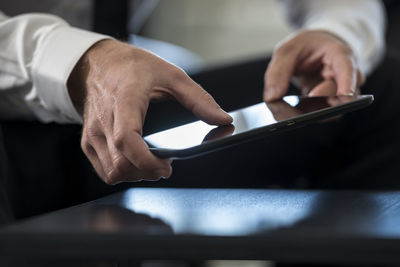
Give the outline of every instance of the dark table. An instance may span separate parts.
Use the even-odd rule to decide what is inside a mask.
[[[400,264],[400,192],[315,191],[280,190],[214,189],[180,189],[136,188],[88,203],[34,218],[0,229],[0,258],[16,260],[102,259],[129,260],[154,259],[175,259],[190,260],[213,259],[260,259],[289,262]]]

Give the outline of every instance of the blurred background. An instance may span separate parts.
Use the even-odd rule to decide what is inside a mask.
[[[228,64],[266,55],[271,52],[275,45],[291,31],[286,23],[276,1],[272,0],[204,0],[200,1],[192,0],[163,0],[154,2],[154,8],[138,33],[143,36],[177,45],[190,51],[197,55],[200,63],[204,66]]]
[[[278,41],[285,37],[290,31],[275,0],[204,0],[200,1],[192,0],[119,0],[115,1],[69,0],[61,0],[57,1],[49,0],[28,1],[22,0],[0,0],[1,10],[11,16],[27,12],[45,12],[54,14],[63,18],[74,26],[110,34],[121,39],[127,39],[139,46],[143,47],[180,66],[189,72],[197,72],[203,68],[218,65],[223,65],[258,57],[269,54]]]

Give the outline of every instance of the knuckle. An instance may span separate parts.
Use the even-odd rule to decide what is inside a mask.
[[[100,133],[97,129],[97,127],[93,126],[88,126],[85,131],[86,131],[87,136],[89,139],[95,137],[99,136],[100,134]]]
[[[132,125],[122,124],[117,127],[116,128],[110,138],[111,141],[114,146],[117,150],[122,151],[129,140],[134,136],[141,136],[142,134],[142,128],[138,125]]]
[[[126,135],[124,131],[117,131],[113,134],[112,141],[115,147],[119,150],[123,150],[125,137]]]
[[[171,76],[171,81],[178,82],[178,83],[182,83],[186,81],[187,80],[187,76],[185,72],[181,69],[175,66],[172,66],[169,75],[170,78]]]
[[[83,152],[87,155],[89,154],[90,146],[90,144],[88,143],[86,138],[84,137],[82,137],[81,140],[80,145]]]

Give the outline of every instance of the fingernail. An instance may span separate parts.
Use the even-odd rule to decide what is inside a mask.
[[[227,118],[225,119],[229,119],[231,123],[233,120],[233,118],[224,110],[220,107],[219,106],[219,110],[223,112],[225,117]]]

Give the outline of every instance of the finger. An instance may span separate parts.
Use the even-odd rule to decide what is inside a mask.
[[[106,140],[107,139],[103,136],[89,136],[88,138],[88,142],[93,149],[96,153],[97,157],[98,160],[101,165],[104,175],[102,175],[103,180],[108,184],[115,184],[117,181],[114,176],[114,168],[108,148]]]
[[[265,76],[265,82],[263,99],[268,102],[282,98],[286,93],[288,89],[291,78],[293,75],[296,67],[298,55],[298,50],[279,49],[278,47],[271,61],[268,66]]]
[[[217,104],[212,96],[199,85],[192,80],[182,71],[179,73],[174,75],[175,79],[170,80],[168,85],[174,98],[186,108],[199,118],[209,124],[216,125],[226,125],[232,123],[233,120],[231,116],[227,113]]]
[[[93,147],[95,147],[97,151],[108,151],[104,156],[104,161],[99,155],[100,161],[107,165],[103,167],[106,171],[107,181],[108,184],[115,184],[124,181],[132,181],[130,182],[145,180],[157,180],[163,177],[169,177],[171,171],[169,167],[168,170],[169,176],[165,175],[159,171],[150,170],[140,170],[122,153],[115,147],[114,140],[115,114],[119,112],[124,112],[131,115],[129,119],[126,116],[126,123],[131,125],[140,135],[142,126],[147,108],[146,102],[149,100],[137,92],[142,92],[139,90],[124,89],[122,94],[124,97],[118,100],[116,107],[121,107],[121,109],[110,110],[109,114],[114,114],[108,121],[108,123],[102,123],[102,131],[106,136],[101,143],[97,143],[96,138],[98,137],[93,138]],[[137,103],[139,99],[141,103]]]
[[[98,157],[96,152],[92,146],[86,141],[87,139],[83,137],[82,136],[81,146],[84,153],[94,168],[99,177],[103,178],[106,177],[106,176],[101,163]]]
[[[114,147],[119,151],[140,171],[150,173],[154,178],[167,177],[171,176],[172,170],[168,159],[160,159],[153,155],[144,141],[141,135],[143,119],[143,115],[147,111],[142,109],[147,108],[140,99],[135,98],[134,94],[133,94],[125,98],[121,105],[115,105],[113,133],[111,139]]]
[[[108,150],[110,153],[113,167],[113,171],[109,174],[109,178],[112,183],[125,181],[126,182],[135,182],[143,180],[155,181],[160,179],[162,176],[155,175],[151,170],[150,172],[146,171],[141,171],[132,164],[123,154],[119,152],[113,144],[113,142],[108,142]],[[168,162],[171,163],[171,161]],[[165,178],[167,177],[162,177]]]
[[[337,87],[336,83],[332,80],[325,80],[312,89],[308,95],[309,96],[332,96],[336,95],[337,91]]]
[[[156,181],[162,178],[166,178],[161,175],[155,175],[152,170],[148,171],[142,171],[137,168],[123,155],[123,154],[119,153],[111,156],[113,164],[113,172],[109,175],[111,183],[114,184],[120,182],[136,182],[144,180],[151,181]]]
[[[298,88],[300,88],[302,96],[303,95],[308,95],[311,91],[313,89],[324,80],[318,72],[315,73],[311,73],[306,75],[302,75],[297,77],[296,78],[291,80],[297,80],[298,84],[297,85]]]
[[[146,177],[137,177],[143,179],[148,179],[152,178],[156,179],[161,178],[167,178],[171,176],[172,170],[169,159],[160,159],[153,155],[140,135],[136,133],[131,131],[126,131],[131,133],[130,135],[123,138],[116,142],[117,146],[116,145],[117,149],[121,151],[124,156],[138,169],[137,173],[146,174]]]
[[[357,99],[357,96],[332,96],[327,98],[327,101],[330,106],[336,106],[348,103]]]
[[[358,88],[364,84],[365,83],[365,79],[364,75],[359,71],[361,70],[357,70],[357,88]]]
[[[347,55],[342,55],[335,58],[333,62],[332,67],[334,75],[334,79],[337,85],[337,95],[354,95],[356,91],[357,85],[357,70],[355,62],[352,58]]]

